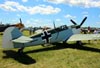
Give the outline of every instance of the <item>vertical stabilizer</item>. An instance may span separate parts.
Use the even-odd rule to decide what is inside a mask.
[[[8,27],[4,32],[2,44],[2,47],[7,49],[14,48],[14,46],[12,40],[19,38],[21,35],[22,37],[22,34],[19,30],[18,28],[14,27]]]

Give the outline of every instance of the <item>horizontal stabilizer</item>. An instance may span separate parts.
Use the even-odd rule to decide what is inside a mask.
[[[30,38],[25,36],[22,36],[20,37],[11,41],[15,42],[13,43],[27,43],[32,41],[33,39]]]

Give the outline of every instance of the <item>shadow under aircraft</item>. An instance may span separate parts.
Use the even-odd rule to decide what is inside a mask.
[[[6,55],[2,57],[4,58],[3,59],[13,58],[15,60],[23,64],[27,65],[31,64],[35,64],[36,62],[37,61],[26,54],[32,53],[35,53],[47,51],[58,50],[65,49],[69,48],[74,49],[87,51],[100,53],[100,49],[96,48],[95,48],[84,46],[82,46],[88,43],[84,43],[80,46],[77,46],[76,42],[75,44],[59,43],[55,43],[51,45],[54,45],[52,47],[48,47],[40,49],[39,49],[28,51],[21,53],[15,52],[17,51],[9,50],[4,51],[2,52]]]
[[[42,52],[46,51],[55,50],[65,49],[69,48],[73,49],[82,50],[94,52],[96,52],[100,53],[100,49],[99,48],[95,48],[84,46],[84,45],[88,43],[82,43],[81,47],[80,45],[79,47],[75,42],[74,44],[62,43],[55,43],[51,45],[54,45],[52,47],[48,47],[40,49],[33,50],[25,52],[24,51],[25,54],[32,53]]]
[[[4,58],[2,59],[5,59],[12,58],[20,63],[27,65],[36,63],[36,60],[35,60],[29,56],[25,54],[24,53],[20,54],[15,51],[11,50],[7,50],[2,52],[6,55],[2,57]]]

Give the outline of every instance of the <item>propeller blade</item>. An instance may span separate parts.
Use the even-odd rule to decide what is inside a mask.
[[[21,17],[20,19],[20,23],[22,23]]]
[[[54,30],[56,28],[55,23],[53,20]]]
[[[88,17],[85,17],[79,26],[81,27],[87,18]]]
[[[77,25],[77,23],[71,19],[70,21],[75,25]]]
[[[2,20],[0,23],[1,24],[2,24]]]

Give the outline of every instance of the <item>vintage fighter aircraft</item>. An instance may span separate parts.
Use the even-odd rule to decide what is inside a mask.
[[[6,49],[13,48],[21,48],[17,51],[20,52],[22,52],[24,48],[24,47],[33,46],[47,44],[56,43],[54,42],[59,42],[63,41],[61,42],[72,41],[76,41],[87,40],[100,39],[100,35],[98,34],[80,34],[80,30],[81,32],[80,28],[87,18],[86,16],[81,23],[82,24],[78,25],[72,20],[70,21],[74,24],[73,26],[69,26],[63,25],[59,27],[55,27],[55,23],[54,25],[54,29],[46,30],[43,31],[43,32],[30,37],[23,36],[21,32],[15,27],[10,27],[5,30],[3,37],[3,48],[8,48]]]

